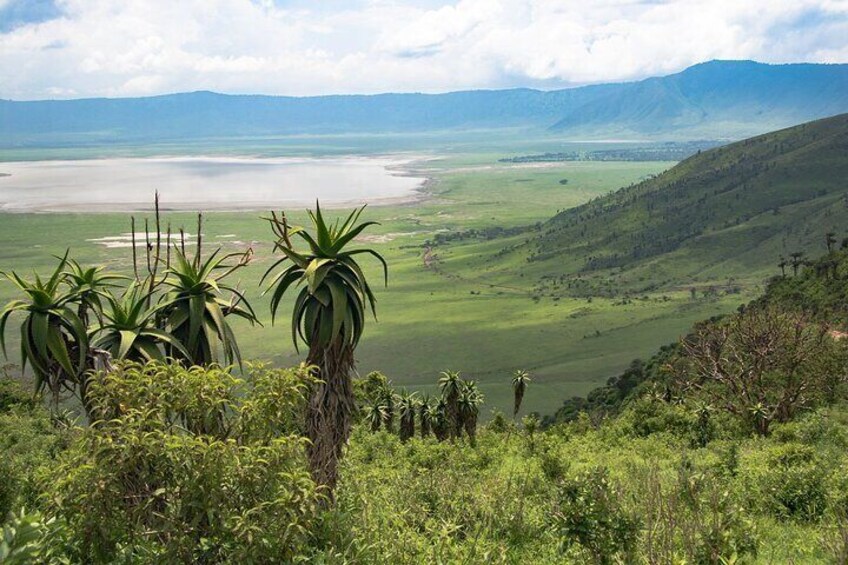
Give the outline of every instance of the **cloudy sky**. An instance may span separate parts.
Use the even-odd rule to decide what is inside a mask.
[[[244,0],[0,0],[0,98],[21,99],[134,96],[197,90],[226,92],[301,95],[403,91],[437,92],[462,89],[524,86],[546,88],[635,79],[675,72],[695,63],[712,59],[752,59],[767,62],[848,62],[848,0]]]

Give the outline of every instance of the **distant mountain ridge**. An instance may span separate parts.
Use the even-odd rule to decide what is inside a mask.
[[[16,146],[63,141],[142,141],[150,139],[186,139],[216,136],[256,136],[298,134],[334,134],[388,132],[416,132],[478,128],[526,127],[559,134],[659,136],[663,135],[737,138],[848,111],[848,64],[800,64],[770,65],[746,61],[714,61],[693,66],[677,74],[628,83],[614,83],[551,91],[524,89],[467,91],[436,94],[341,95],[306,97],[216,94],[208,91],[139,98],[24,101],[0,100],[0,146]]]

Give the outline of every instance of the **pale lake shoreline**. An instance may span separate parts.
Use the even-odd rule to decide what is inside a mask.
[[[330,209],[348,208],[366,204],[370,206],[401,206],[418,204],[431,198],[436,179],[429,173],[421,170],[422,164],[437,158],[433,155],[409,154],[354,155],[327,157],[282,157],[170,155],[166,156],[101,158],[77,160],[10,161],[0,163],[0,213],[27,214],[38,213],[110,213],[147,211],[151,209],[155,188],[146,189],[150,196],[142,198],[111,198],[121,183],[91,190],[82,180],[60,172],[64,168],[82,171],[97,166],[116,167],[122,166],[152,168],[174,167],[218,169],[212,172],[201,170],[189,178],[184,170],[166,178],[171,187],[161,190],[161,210],[176,212],[241,212],[312,207],[318,198],[322,207]],[[234,198],[231,189],[224,193],[222,187],[203,186],[201,193],[172,198],[174,185],[198,183],[206,179],[229,175],[237,176],[239,167],[260,169],[265,185],[256,191],[263,197]],[[300,173],[304,182],[296,188],[301,193],[293,197],[269,195],[269,190],[277,192],[280,188],[268,186],[269,181],[289,180],[288,173]],[[31,186],[13,186],[14,181],[29,175]],[[309,183],[322,183],[326,186],[317,187],[318,194],[303,194],[310,190]],[[47,172],[52,169],[58,169],[54,184]],[[71,192],[86,194],[88,199],[76,199]],[[130,184],[138,184],[145,181],[133,178]],[[339,196],[327,195],[335,189],[339,191]],[[109,196],[97,199],[97,191]],[[357,182],[361,189],[349,188]],[[140,187],[136,186],[126,192],[138,191]],[[322,174],[329,179],[325,181],[318,179]],[[383,183],[384,189],[373,187]],[[164,179],[168,172],[159,172]],[[275,174],[270,167],[279,169]],[[95,181],[103,184],[104,178]]]

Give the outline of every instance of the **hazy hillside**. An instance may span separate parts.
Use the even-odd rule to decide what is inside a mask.
[[[576,208],[565,210],[543,225],[538,235],[502,252],[508,256],[526,256],[532,272],[551,276],[615,272],[620,281],[658,285],[698,279],[712,280],[725,275],[744,275],[767,269],[776,270],[780,255],[812,249],[823,250],[825,233],[832,231],[840,242],[847,234],[848,200],[848,113],[723,146],[695,155],[662,174]]]
[[[700,130],[726,136],[753,131],[751,124],[771,129],[845,112],[848,90],[848,67],[844,65],[816,65],[812,64],[766,65],[748,61],[714,61],[693,66],[678,74],[623,85],[573,109],[556,124],[552,129],[593,131],[598,129],[650,133],[683,130]]]
[[[601,137],[609,134],[737,138],[848,111],[848,65],[797,64],[793,65],[768,65],[750,62],[715,61],[691,67],[678,74],[631,83],[598,85],[546,92],[528,89],[458,92],[442,94],[395,94],[311,97],[237,96],[198,92],[143,98],[48,101],[0,101],[0,144],[7,146],[79,142],[156,140],[221,136],[256,136],[304,133],[414,132],[455,129],[525,127],[562,134]]]

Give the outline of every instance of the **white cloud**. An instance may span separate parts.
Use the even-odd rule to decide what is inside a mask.
[[[439,3],[381,0],[337,2],[312,9],[309,3],[262,0],[55,0],[63,16],[48,21],[19,26],[0,36],[0,97],[22,99],[53,97],[126,96],[204,89],[226,92],[305,95],[333,93],[400,91],[428,91],[515,86],[557,86],[632,79],[673,72],[697,62],[715,58],[752,59],[770,62],[848,62],[848,0],[768,0],[748,2],[725,0],[683,0],[667,1],[607,0],[580,2],[549,0],[463,0]]]

